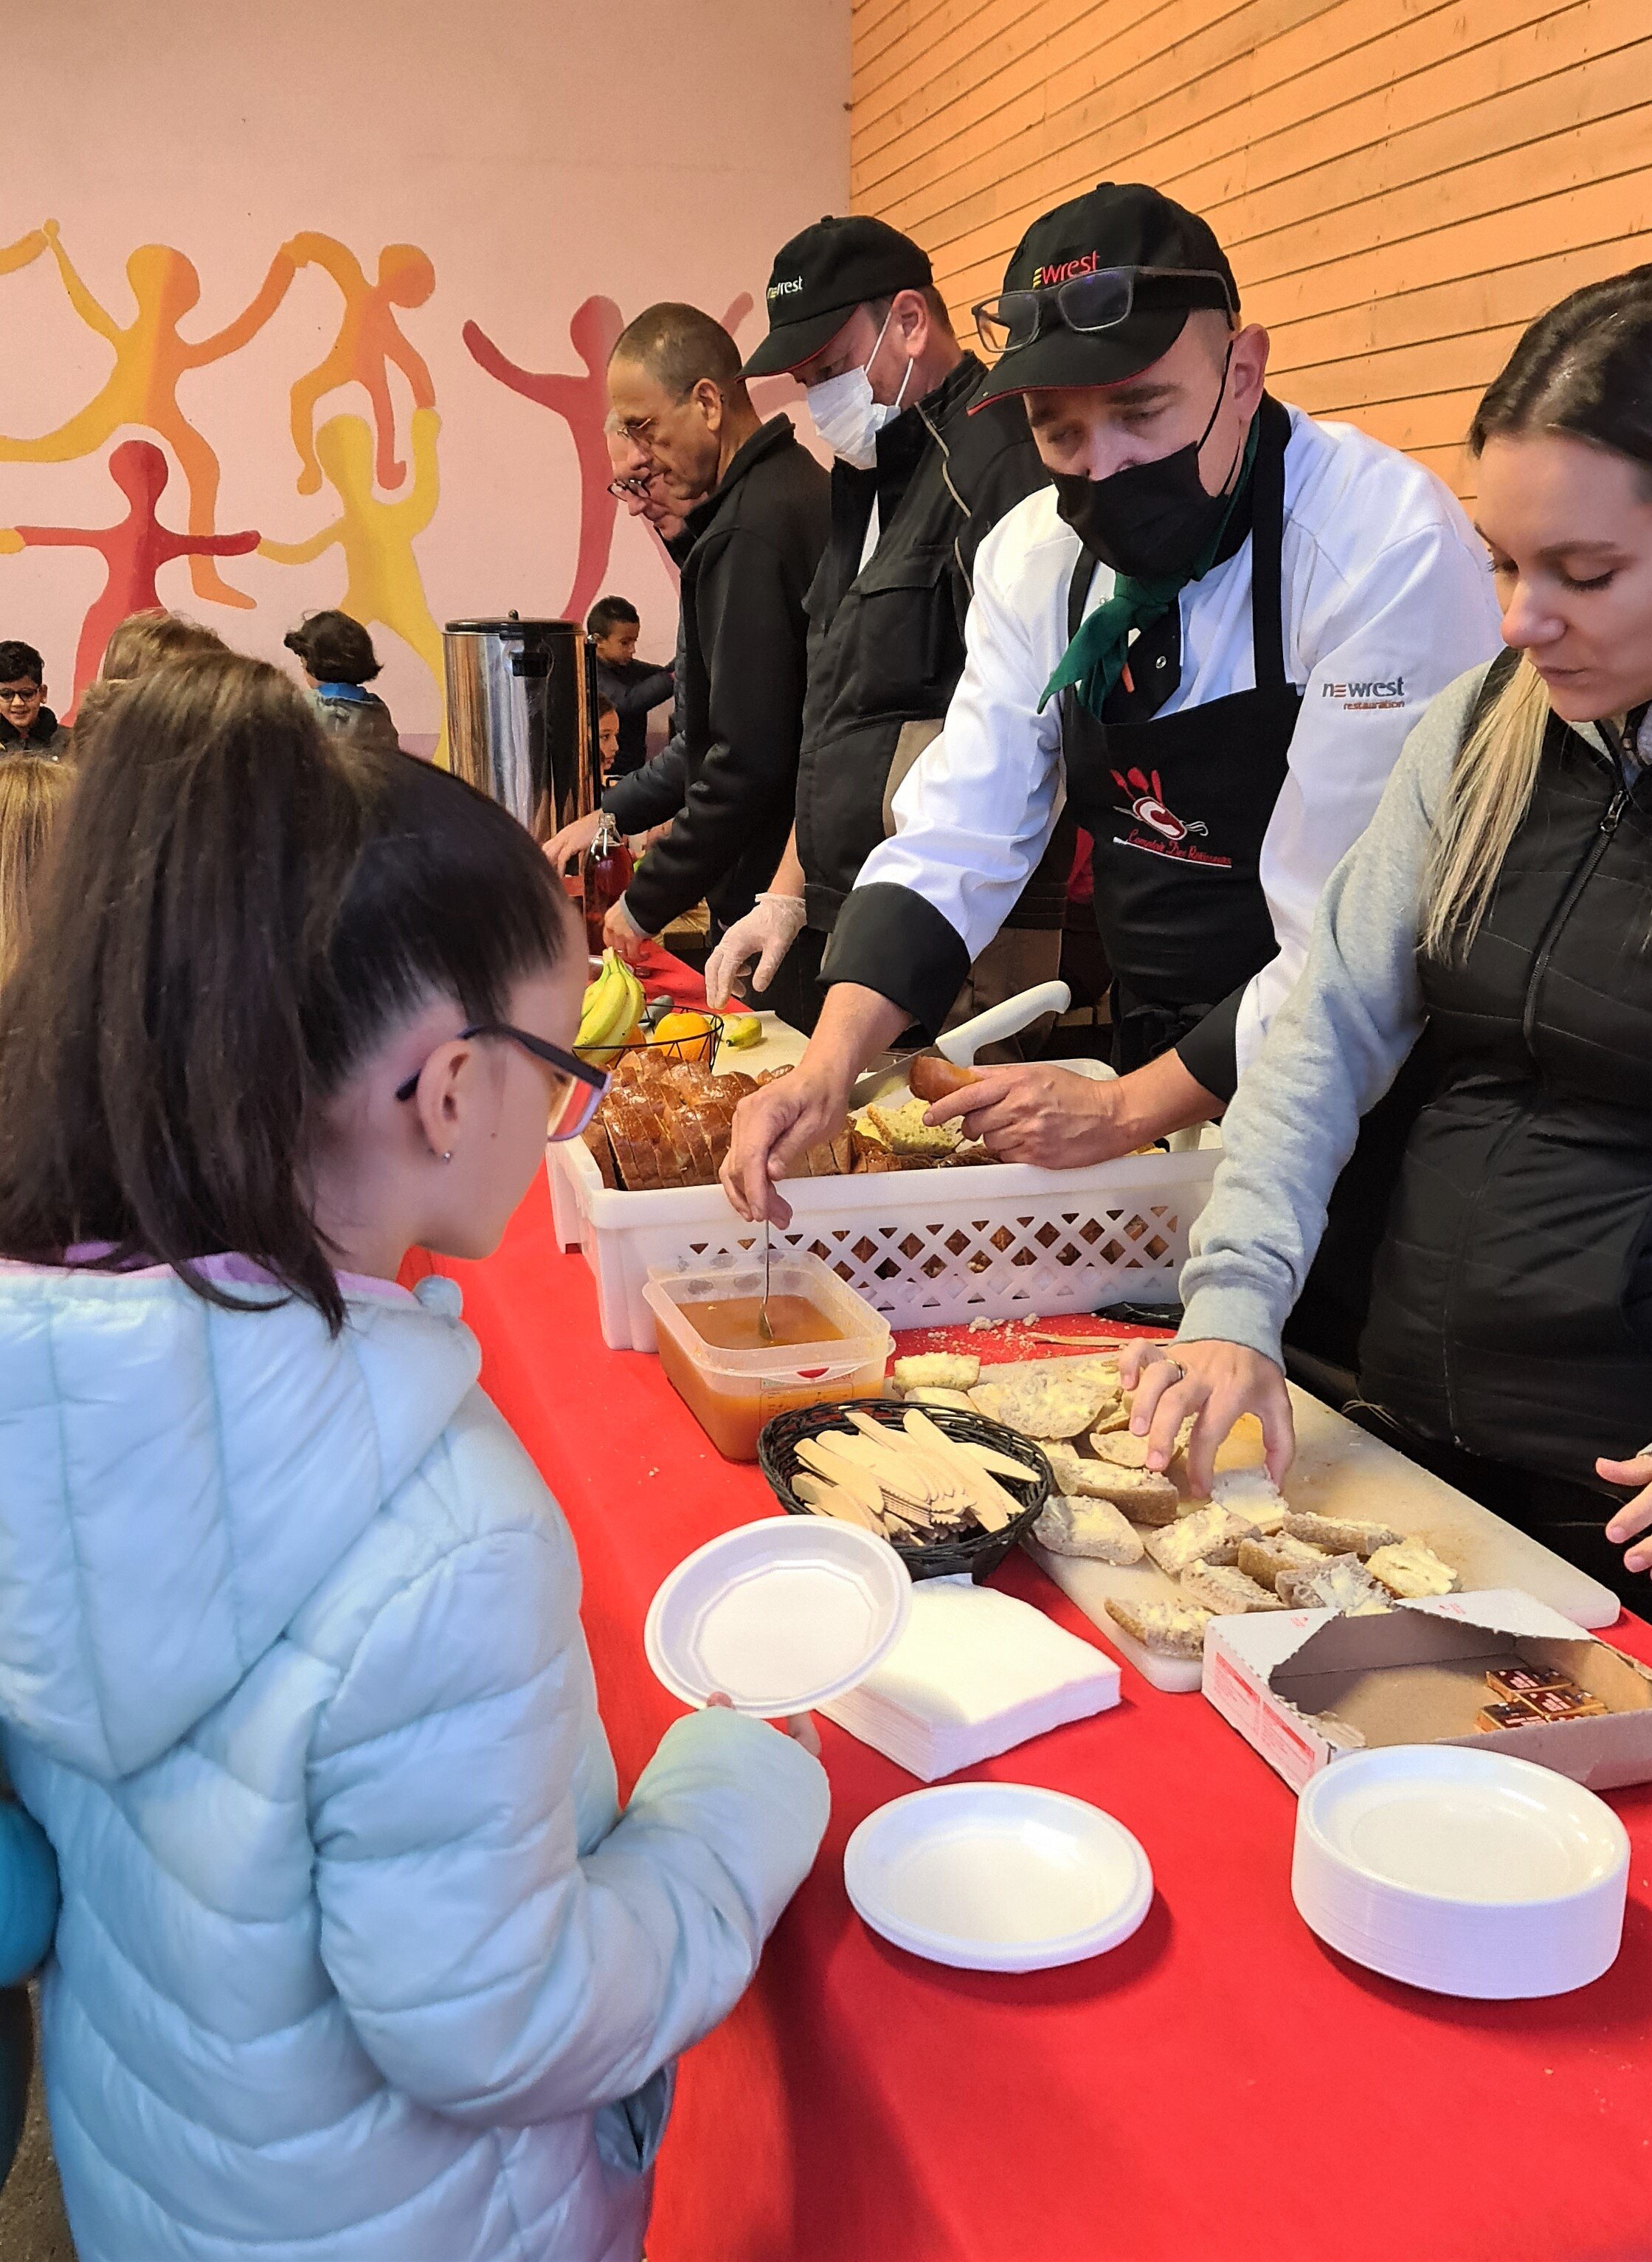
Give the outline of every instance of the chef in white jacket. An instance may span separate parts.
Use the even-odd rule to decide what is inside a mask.
[[[741,1105],[723,1181],[743,1214],[787,1215],[772,1182],[841,1115],[859,1069],[914,1023],[930,1035],[1039,859],[1066,799],[1094,840],[1095,916],[1111,970],[1116,1081],[1102,1083],[1038,1063],[993,1068],[930,1114],[959,1118],[1001,1158],[1063,1167],[1102,1161],[1219,1114],[1298,969],[1321,886],[1369,818],[1409,729],[1438,689],[1498,648],[1498,615],[1486,556],[1459,505],[1433,474],[1349,426],[1321,423],[1267,394],[1268,334],[1241,321],[1232,270],[1206,223],[1149,188],[1106,183],[1036,221],[1010,260],[1002,295],[975,311],[983,340],[1001,352],[986,399],[1019,392],[1052,483],[1008,514],[979,551],[965,669],[942,730],[894,797],[895,832],[864,865],[822,968],[830,992],[800,1068]]]

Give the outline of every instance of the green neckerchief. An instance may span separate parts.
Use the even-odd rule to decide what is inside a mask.
[[[1124,671],[1132,636],[1151,627],[1175,602],[1183,586],[1201,580],[1214,564],[1234,513],[1248,491],[1258,446],[1261,417],[1253,418],[1246,438],[1240,472],[1226,507],[1204,548],[1185,576],[1137,579],[1117,573],[1112,594],[1084,618],[1040,696],[1038,711],[1069,685],[1076,687],[1077,698],[1094,718],[1101,720],[1103,703]]]

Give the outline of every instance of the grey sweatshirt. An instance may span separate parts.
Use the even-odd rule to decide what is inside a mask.
[[[1357,1139],[1361,1116],[1385,1094],[1419,1035],[1425,1016],[1416,964],[1419,906],[1433,827],[1486,666],[1477,665],[1436,695],[1408,738],[1370,825],[1332,873],[1322,894],[1302,975],[1241,1079],[1222,1125],[1225,1150],[1210,1203],[1194,1228],[1182,1286],[1186,1314],[1178,1339],[1235,1341],[1281,1363],[1282,1327],[1301,1291],[1325,1228],[1329,1197]],[[1584,734],[1604,749],[1605,740],[1588,725]]]

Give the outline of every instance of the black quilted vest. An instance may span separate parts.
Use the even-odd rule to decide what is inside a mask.
[[[1652,1435],[1652,772],[1629,773],[1556,717],[1548,731],[1531,810],[1510,848],[1482,928],[1462,962],[1422,962],[1431,1088],[1411,1127],[1375,1269],[1360,1365],[1364,1394],[1426,1435],[1497,1460],[1593,1485],[1597,1455],[1630,1456]]]

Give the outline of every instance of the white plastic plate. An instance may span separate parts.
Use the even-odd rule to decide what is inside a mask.
[[[844,1853],[844,1876],[851,1903],[872,1929],[911,1953],[954,1968],[1013,1972],[1051,1968],[1094,1956],[1128,1940],[1146,1919],[1154,1891],[1151,1867],[1138,1841],[1114,1819],[1084,1801],[1050,1790],[1013,1784],[976,1783],[937,1787],[909,1795],[873,1812],[854,1831]]]
[[[1508,1754],[1448,1746],[1396,1747],[1337,1760],[1310,1782],[1300,1798],[1291,1889],[1303,1919],[1329,1944],[1368,1968],[1434,1991],[1480,1999],[1510,1999],[1562,1992],[1596,1978],[1613,1962],[1620,1944],[1628,1869],[1628,1840],[1620,1820],[1598,1796],[1551,1770]]]
[[[715,1692],[727,1695],[736,1711],[770,1718],[806,1711],[854,1688],[881,1660],[904,1629],[912,1598],[909,1577],[895,1550],[867,1531],[823,1517],[783,1515],[737,1528],[695,1551],[668,1576],[652,1599],[644,1628],[645,1650],[650,1667],[664,1686],[690,1704],[703,1705]]]

